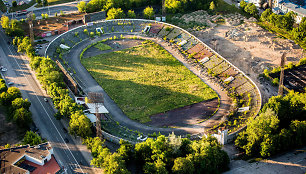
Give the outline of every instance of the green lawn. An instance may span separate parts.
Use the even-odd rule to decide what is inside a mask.
[[[107,50],[113,49],[109,46],[109,45],[101,43],[99,43],[95,45],[95,47],[102,51]]]
[[[156,44],[149,42],[132,48],[100,55],[88,58],[83,58],[81,62],[102,87],[103,87],[111,98],[115,101],[129,118],[142,122],[146,122],[150,121],[149,116],[155,114],[181,107],[206,100],[212,99],[217,97],[216,93],[170,54],[163,48]]]

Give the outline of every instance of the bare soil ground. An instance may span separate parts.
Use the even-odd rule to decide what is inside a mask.
[[[21,137],[22,131],[20,131],[16,124],[12,123],[13,122],[8,122],[6,119],[5,112],[3,108],[0,108],[0,149],[2,145],[3,146],[5,146],[7,144],[15,144],[19,143],[21,139],[19,138]]]
[[[266,69],[279,66],[281,56],[285,51],[287,59],[286,65],[289,61],[296,62],[306,56],[305,51],[298,45],[287,39],[280,38],[274,34],[268,31],[263,29],[255,23],[251,22],[246,22],[237,26],[233,26],[227,23],[223,24],[218,24],[217,26],[201,31],[193,31],[192,33],[205,43],[212,48],[226,59],[236,66],[252,79],[258,86],[262,94],[263,103],[267,102],[271,96],[277,95],[277,88],[257,77]]]
[[[84,14],[82,13],[71,13],[73,14],[68,14],[63,16],[53,17],[46,19],[35,20],[34,24],[33,22],[34,29],[34,33],[41,33],[43,32],[55,30],[60,28],[64,26],[62,25],[69,21],[74,20],[82,19],[82,18]],[[23,23],[22,28],[26,31],[24,32],[29,33],[29,27],[27,23]],[[58,15],[60,15],[59,13]]]
[[[214,112],[218,107],[218,99],[214,99],[209,101],[205,101],[191,105],[175,109],[164,113],[160,113],[152,116],[150,117],[152,121],[148,122],[147,124],[159,127],[179,127],[190,126],[206,120],[211,117]]]

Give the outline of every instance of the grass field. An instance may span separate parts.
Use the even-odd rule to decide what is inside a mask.
[[[88,58],[83,58],[81,61],[84,66],[104,89],[108,94],[119,106],[129,118],[142,122],[146,122],[150,121],[149,116],[155,114],[171,110],[177,108],[218,97],[216,93],[170,54],[163,48],[155,43],[145,41],[143,44],[132,48],[100,55]]]
[[[113,49],[108,45],[103,43],[99,43],[95,45],[95,47],[102,51],[107,50]]]

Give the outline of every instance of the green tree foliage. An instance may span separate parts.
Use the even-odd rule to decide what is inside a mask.
[[[263,21],[269,21],[269,17],[272,13],[272,10],[269,8],[265,10],[261,15],[260,19]]]
[[[246,7],[244,8],[245,12],[249,13],[250,14],[255,17],[259,16],[258,15],[258,10],[256,6],[252,3],[248,3]]]
[[[294,147],[302,146],[306,144],[305,138],[306,120],[305,122],[306,108],[306,93],[296,93],[292,91],[283,97],[279,96],[275,96],[269,99],[269,102],[265,104],[262,110],[260,115],[254,119],[250,120],[247,125],[247,129],[243,132],[241,132],[235,141],[235,144],[245,152],[249,156],[255,156],[268,157],[280,151],[287,150]]]
[[[243,0],[241,1],[240,2],[240,8],[244,10],[247,5],[247,3]]]
[[[209,9],[212,11],[214,11],[216,8],[214,1],[211,1]]]
[[[23,127],[25,128],[29,126],[32,122],[31,112],[27,110],[24,108],[18,108],[20,109],[16,109],[13,114],[13,120],[19,127]]]
[[[22,143],[26,145],[26,144],[30,144],[31,146],[41,144],[42,142],[42,141],[41,137],[37,134],[31,131],[27,131],[23,139]]]
[[[78,3],[77,7],[79,12],[86,12],[86,2],[84,1],[82,1]]]
[[[81,137],[84,138],[85,138],[91,135],[92,134],[91,129],[91,123],[88,117],[85,116],[82,111],[78,111],[71,115],[71,118],[69,124],[69,131],[72,135],[76,135]]]
[[[156,174],[179,173],[179,174],[192,173],[200,174],[205,173],[219,173],[227,170],[229,162],[229,156],[221,148],[221,146],[214,137],[210,137],[204,138],[198,141],[190,141],[189,139],[178,137],[172,134],[167,137],[163,135],[158,136],[156,139],[148,138],[145,142],[137,143],[134,148],[129,142],[120,141],[121,146],[113,155],[107,148],[103,148],[101,140],[97,138],[88,138],[85,142],[92,153],[94,157],[92,161],[93,165],[107,168],[106,173],[114,173],[119,169],[123,172],[127,172],[125,165],[132,159],[142,169],[143,173]],[[114,168],[112,164],[116,164]]]
[[[43,0],[43,6],[48,6],[48,0]]]
[[[113,19],[120,19],[125,17],[125,15],[122,9],[120,8],[112,8],[110,9],[109,9],[107,13],[107,17],[106,20]]]
[[[10,36],[20,36],[24,35],[24,31],[21,28],[18,21],[14,19],[10,20],[7,16],[3,15],[2,14],[1,21],[1,25],[3,29],[5,29],[6,34]]]
[[[2,15],[1,20],[1,25],[3,29],[5,29],[9,28],[10,24],[10,20],[9,17],[8,17],[4,15]]]
[[[31,104],[28,100],[28,99],[19,98],[15,98],[12,102],[11,106],[11,110],[15,110],[21,108],[25,108],[26,110],[30,110],[29,109],[31,105]]]
[[[36,2],[38,5],[42,5],[42,0],[36,0]]]
[[[155,13],[153,7],[149,7],[149,6],[145,8],[143,12],[144,17],[148,19],[152,19],[154,17]]]
[[[175,159],[174,164],[172,168],[173,173],[178,174],[185,174],[194,173],[195,170],[194,165],[192,161],[192,156],[190,155],[187,157],[179,157]]]
[[[7,91],[7,87],[5,83],[4,79],[0,79],[0,94],[3,92]]]
[[[128,18],[136,18],[136,14],[135,14],[134,10],[128,10],[127,15]]]
[[[17,7],[17,2],[14,0],[13,2],[12,0],[12,5],[13,7]]]

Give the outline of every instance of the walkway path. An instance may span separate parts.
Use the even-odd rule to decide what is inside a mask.
[[[109,111],[115,121],[117,121],[122,125],[127,127],[133,130],[137,130],[146,134],[150,133],[159,132],[163,134],[168,134],[173,132],[177,135],[182,135],[187,133],[194,134],[203,133],[204,129],[210,128],[214,125],[221,123],[222,117],[226,114],[230,107],[231,101],[227,96],[226,92],[221,90],[221,88],[212,82],[202,74],[195,68],[186,62],[180,53],[175,49],[170,46],[165,42],[161,40],[149,37],[142,37],[145,39],[149,39],[159,44],[180,61],[189,69],[204,81],[208,85],[218,93],[221,102],[220,107],[216,114],[208,120],[202,123],[195,125],[191,127],[169,128],[161,128],[148,126],[132,120],[126,116],[113,100],[112,100],[102,88],[94,79],[90,74],[83,66],[80,61],[79,56],[83,49],[89,45],[98,41],[109,37],[115,35],[119,38],[122,33],[113,33],[109,34],[106,34],[101,37],[92,40],[88,39],[84,40],[79,44],[73,47],[65,58],[69,65],[74,69],[76,73],[74,76],[75,78],[83,89],[85,93],[92,92],[99,92],[103,93],[105,106]],[[129,37],[133,35],[125,35],[125,37]]]

